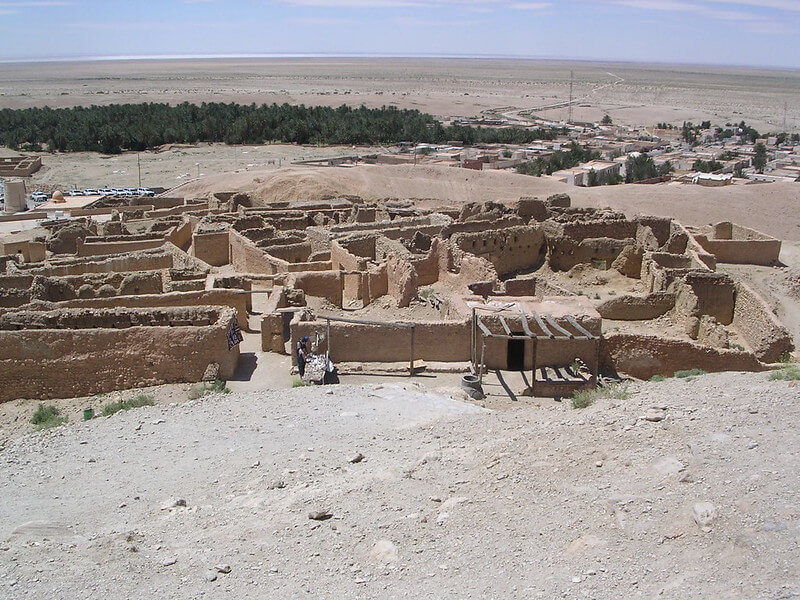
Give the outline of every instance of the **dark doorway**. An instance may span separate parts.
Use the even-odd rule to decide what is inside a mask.
[[[524,371],[525,367],[525,339],[508,339],[507,368],[510,371]],[[513,334],[516,335],[523,335],[521,334]]]

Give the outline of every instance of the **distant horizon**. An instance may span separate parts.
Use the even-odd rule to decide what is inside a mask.
[[[87,55],[4,58],[0,57],[0,64],[73,63],[91,62],[142,61],[175,61],[245,59],[298,59],[333,58],[396,59],[510,60],[552,62],[672,66],[715,67],[738,69],[747,69],[800,72],[800,66],[783,66],[752,64],[642,60],[556,56],[543,56],[504,54],[434,53],[409,53],[315,52],[302,53],[284,52],[280,53],[224,53],[117,55]]]
[[[289,0],[161,0],[157,2],[122,0],[0,0],[0,61],[155,60],[165,57],[272,57],[276,55],[398,57],[501,57],[538,60],[632,61],[639,64],[681,64],[800,70],[800,0]]]

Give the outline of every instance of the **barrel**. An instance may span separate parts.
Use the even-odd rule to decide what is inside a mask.
[[[485,398],[485,395],[482,389],[479,376],[469,374],[463,376],[461,381],[460,386],[472,399],[481,400]]]

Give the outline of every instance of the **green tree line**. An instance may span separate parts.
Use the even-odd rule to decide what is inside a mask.
[[[45,146],[51,151],[94,151],[111,154],[127,150],[139,151],[169,143],[221,142],[229,144],[256,144],[270,142],[309,144],[369,144],[394,143],[402,141],[432,143],[456,141],[468,144],[483,143],[523,144],[545,139],[554,139],[561,132],[557,129],[491,128],[459,126],[445,126],[430,115],[413,110],[395,108],[311,107],[300,105],[213,103],[192,104],[185,102],[174,106],[162,103],[129,104],[52,109],[48,107],[0,110],[0,145],[15,148],[38,150]]]
[[[572,168],[582,163],[600,159],[600,153],[581,146],[576,142],[572,142],[568,150],[557,150],[547,157],[538,157],[534,160],[519,165],[516,169],[518,173],[535,176],[548,175],[560,170]]]

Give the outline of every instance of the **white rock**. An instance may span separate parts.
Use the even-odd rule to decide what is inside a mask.
[[[716,506],[709,502],[699,502],[694,505],[693,510],[693,517],[695,522],[702,531],[707,532],[711,531],[711,525],[717,516]]]
[[[384,539],[377,542],[369,552],[369,556],[372,561],[383,564],[390,564],[396,562],[398,558],[398,552],[396,546],[390,541]]]

